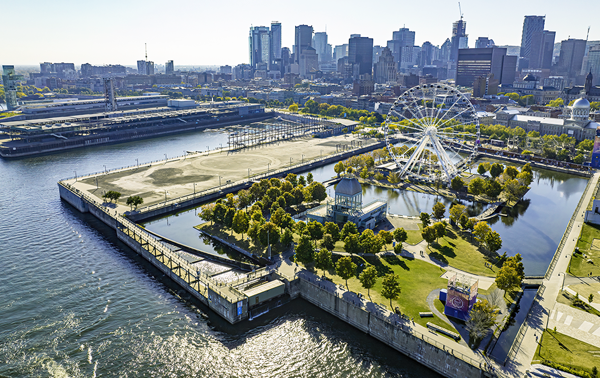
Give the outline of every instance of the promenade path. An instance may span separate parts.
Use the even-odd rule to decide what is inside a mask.
[[[542,295],[537,297],[533,304],[528,316],[524,330],[524,336],[514,355],[507,363],[505,369],[506,372],[514,372],[519,371],[524,372],[531,369],[531,363],[538,345],[538,340],[544,330],[548,327],[551,314],[557,304],[557,297],[561,289],[564,277],[566,273],[570,260],[578,239],[584,219],[586,209],[590,201],[597,191],[595,189],[600,177],[600,173],[595,173],[590,180],[592,181],[587,185],[592,189],[586,191],[583,198],[575,212],[574,223],[568,235],[563,248],[557,251],[558,255],[556,264],[549,277],[545,278],[543,282],[545,289]]]

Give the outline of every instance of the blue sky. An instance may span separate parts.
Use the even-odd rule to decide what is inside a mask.
[[[350,34],[355,33],[374,38],[374,44],[384,45],[394,31],[404,26],[416,32],[416,44],[421,45],[425,40],[439,46],[450,36],[452,23],[459,18],[458,2],[443,0],[415,1],[395,0],[363,1],[351,0],[338,1],[324,0],[283,1],[267,0],[258,1],[244,0],[217,1],[167,0],[106,0],[100,1],[74,0],[6,0],[0,7],[2,34],[0,53],[0,64],[37,64],[42,61],[102,64],[117,63],[131,66],[144,57],[144,42],[148,43],[148,59],[162,64],[172,58],[176,65],[213,65],[248,63],[248,31],[250,26],[270,25],[274,19],[282,23],[284,46],[293,46],[294,25],[305,24],[312,25],[315,31],[327,31],[331,45],[347,43]],[[471,48],[478,37],[487,36],[499,44],[519,45],[524,15],[546,15],[546,29],[556,31],[557,41],[569,38],[586,38],[587,27],[591,25],[590,40],[600,40],[600,24],[594,22],[600,13],[600,1],[587,0],[574,3],[554,0],[509,0],[499,1],[477,0],[462,0],[461,4]]]

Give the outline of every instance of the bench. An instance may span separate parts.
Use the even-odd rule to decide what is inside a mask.
[[[462,337],[459,334],[452,332],[429,322],[428,321],[427,326],[427,327],[435,331],[443,334],[452,338],[457,341]]]
[[[433,317],[433,313],[431,312],[419,312],[419,316],[422,318],[427,317]]]

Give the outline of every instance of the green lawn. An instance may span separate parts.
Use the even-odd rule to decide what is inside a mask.
[[[497,254],[493,255],[487,251],[473,244],[467,239],[463,238],[458,230],[448,227],[446,236],[431,244],[426,250],[429,255],[437,260],[456,268],[470,273],[492,277],[495,276],[498,269],[495,267],[492,269],[485,266],[485,263],[495,263]]]
[[[357,277],[365,267],[367,263],[376,267],[379,277],[375,287],[370,290],[371,301],[383,304],[389,311],[398,306],[402,312],[408,316],[413,317],[415,322],[425,326],[427,321],[456,332],[449,325],[437,317],[429,318],[420,318],[419,312],[431,312],[425,298],[433,289],[447,288],[447,280],[439,277],[444,273],[443,269],[422,261],[393,256],[388,256],[381,258],[374,256],[352,256],[353,262],[358,265],[357,276],[348,280],[348,287],[351,291],[364,294],[367,298],[367,290],[362,287]],[[382,284],[382,277],[392,271],[399,276],[402,293],[397,300],[392,301],[393,305],[390,309],[390,301],[381,296]],[[325,274],[337,284],[345,285],[345,281],[335,274],[334,268]],[[320,275],[324,274],[322,270],[314,269]],[[341,257],[334,254],[334,262]]]
[[[600,226],[589,224],[583,224],[579,240],[577,244],[581,253],[574,254],[571,260],[570,267],[570,273],[576,276],[587,276],[591,272],[593,276],[600,275]],[[592,245],[594,239],[599,239],[595,246]],[[593,262],[589,264],[588,259]]]
[[[575,298],[567,292],[565,291],[558,294],[557,298],[557,302],[567,305],[575,309],[579,310],[584,311],[593,315],[600,316],[600,312],[593,307],[585,303],[581,306],[574,306],[572,300]],[[587,299],[587,296],[583,296],[580,292],[579,299],[583,298]],[[595,299],[596,302],[599,299]]]
[[[596,347],[560,333],[550,330],[546,330],[543,335],[535,354],[532,363],[539,363],[545,361],[561,365],[568,368],[584,371],[591,375],[593,366],[600,367],[600,348]]]

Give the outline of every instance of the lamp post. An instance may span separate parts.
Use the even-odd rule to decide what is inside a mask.
[[[221,178],[223,177],[219,176],[219,187],[221,187]]]
[[[270,167],[270,163],[268,163],[267,176],[269,173]]]
[[[292,165],[292,157],[290,157],[290,168]]]
[[[197,184],[193,183],[194,191],[194,195],[196,192],[196,185]]]
[[[136,166],[139,167],[139,163],[138,158],[134,159],[136,160]]]
[[[301,160],[303,164],[304,155],[303,153],[302,155],[302,159]]]
[[[167,200],[168,191],[166,190],[165,190],[165,203]]]
[[[220,153],[222,153],[222,148],[223,150],[222,144],[221,142],[220,145]]]
[[[185,161],[187,157],[187,153],[184,149],[183,153],[184,151],[184,159]]]
[[[74,171],[75,175],[76,183],[77,181],[77,175],[76,171]]]
[[[165,158],[165,165],[167,161],[167,154],[166,153],[164,154]]]
[[[107,173],[106,166],[107,165],[103,165],[104,169],[104,173],[106,174]]]
[[[566,277],[566,273],[564,272],[559,272],[558,275],[559,277],[562,273],[563,277],[563,279],[561,287],[561,293],[564,289],[564,282]]]
[[[250,173],[251,169],[249,167],[248,169],[248,180],[250,180]]]

